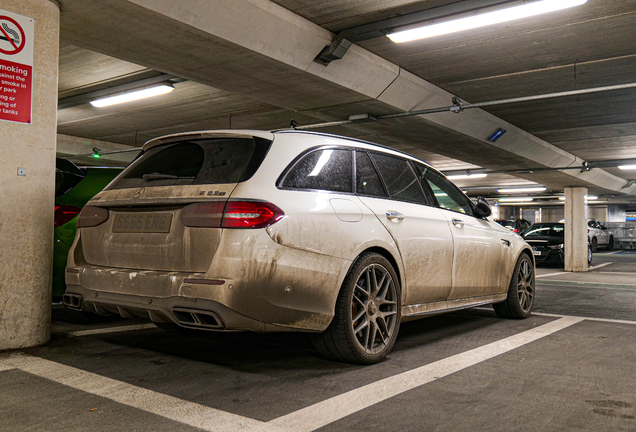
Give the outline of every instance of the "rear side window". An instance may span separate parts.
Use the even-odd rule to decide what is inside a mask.
[[[118,189],[140,187],[209,184],[221,184],[236,183],[247,180],[254,174],[264,159],[271,144],[270,141],[258,138],[250,139],[237,138],[235,139],[206,139],[190,140],[167,144],[154,147],[143,154],[128,167],[123,172],[107,189]]]
[[[377,167],[384,182],[388,190],[390,197],[398,200],[422,204],[427,204],[425,196],[417,178],[408,161],[405,159],[374,153],[370,153],[371,158]]]
[[[340,149],[325,149],[311,152],[305,155],[295,163],[282,180],[281,187],[293,189],[303,189],[322,190],[338,192],[352,192],[352,188],[353,178],[352,151]]]
[[[379,177],[368,155],[364,151],[356,150],[356,194],[375,197],[387,197]]]

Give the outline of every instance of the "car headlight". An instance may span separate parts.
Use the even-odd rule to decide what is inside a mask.
[[[559,244],[561,245],[554,245],[548,246],[549,249],[554,250],[562,249],[564,248],[564,244]]]

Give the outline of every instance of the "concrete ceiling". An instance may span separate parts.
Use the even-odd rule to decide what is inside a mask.
[[[349,114],[368,112],[376,115],[450,104],[450,92],[466,101],[475,102],[617,84],[636,82],[636,38],[632,38],[636,17],[636,1],[590,0],[583,6],[545,17],[397,45],[384,38],[362,42],[342,59],[325,67],[311,60],[333,37],[330,32],[456,1],[428,0],[341,1],[275,0],[282,8],[265,1],[234,1],[233,8],[243,10],[244,26],[230,25],[235,17],[224,2],[191,0],[176,7],[167,1],[131,0],[106,0],[88,5],[80,0],[62,0],[62,19],[59,90],[61,99],[169,72],[189,80],[178,83],[169,95],[102,109],[84,105],[59,110],[58,133],[98,141],[105,151],[108,143],[138,145],[155,136],[194,129],[243,128],[268,129],[287,127],[292,118],[301,124],[346,119]],[[494,169],[560,166],[607,159],[636,158],[636,89],[492,107],[480,114],[448,114],[330,128],[323,131],[368,139],[412,153],[444,171],[484,167]],[[621,194],[621,179],[635,179],[636,174],[616,169],[594,170],[590,173],[564,172],[510,175],[494,173],[479,181],[479,186],[544,183],[554,190],[570,185],[586,185],[596,194]],[[464,129],[474,124],[485,131],[497,123],[506,124],[508,142],[499,147],[484,144],[482,131],[472,134]],[[393,89],[407,78],[431,94],[415,103]],[[476,180],[456,182],[463,187],[477,187]],[[276,35],[273,24],[290,31]],[[162,29],[171,28],[174,34],[169,37]],[[205,21],[206,16],[225,22]],[[191,14],[201,8],[201,17]]]

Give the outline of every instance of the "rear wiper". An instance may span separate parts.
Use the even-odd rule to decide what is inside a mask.
[[[148,174],[146,174],[142,175],[143,180],[146,181],[150,180],[167,179],[194,179],[194,177],[192,176],[180,176],[168,174],[164,174],[156,172]]]

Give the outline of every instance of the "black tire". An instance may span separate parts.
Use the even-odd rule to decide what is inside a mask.
[[[526,253],[522,253],[515,266],[507,294],[507,298],[504,302],[492,305],[498,316],[503,318],[520,319],[528,318],[531,314],[534,303],[535,291],[535,268],[532,260]]]
[[[598,246],[598,242],[596,237],[593,237],[591,241],[592,252],[597,252]]]
[[[399,280],[391,264],[382,255],[375,253],[364,253],[358,257],[352,266],[343,283],[336,302],[334,318],[329,326],[323,333],[312,336],[312,341],[320,354],[329,359],[357,364],[370,364],[380,362],[392,349],[398,334],[401,316],[401,293]]]
[[[607,246],[606,250],[610,251],[614,249],[614,240],[613,236],[610,236],[609,242]]]

